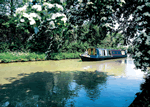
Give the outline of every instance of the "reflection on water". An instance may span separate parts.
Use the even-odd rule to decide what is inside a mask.
[[[98,85],[102,85],[105,84],[107,75],[105,73],[101,72],[81,72],[77,71],[75,72],[67,72],[69,73],[63,72],[52,72],[54,73],[48,72],[42,72],[32,73],[20,79],[15,81],[10,84],[1,85],[0,88],[0,101],[4,103],[5,101],[9,101],[12,106],[17,105],[15,106],[27,107],[34,106],[36,107],[37,105],[43,107],[55,107],[59,106],[63,107],[67,104],[74,105],[74,101],[68,102],[68,100],[78,96],[79,91],[84,87],[87,95],[90,99],[95,99],[99,97],[100,95],[100,90],[98,89]],[[73,84],[74,82],[76,85],[75,87]],[[23,75],[25,74],[21,74],[19,75]]]
[[[82,106],[89,107],[127,107],[134,99],[136,92],[140,91],[140,85],[143,81],[143,73],[139,70],[134,69],[133,59],[120,59],[103,61],[87,62],[81,62],[78,60],[71,60],[53,61],[35,62],[4,64],[0,64],[0,107],[59,107],[84,107]]]

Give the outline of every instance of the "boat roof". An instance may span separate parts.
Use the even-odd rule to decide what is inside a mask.
[[[101,50],[105,50],[118,51],[123,51],[120,49],[107,49],[101,48],[96,48],[96,49]]]
[[[118,50],[116,49],[106,49],[108,50]],[[104,49],[106,48],[95,48],[98,49]]]
[[[116,49],[110,49],[100,48],[96,48],[94,49],[102,50],[106,50],[119,51],[124,51],[126,50]]]

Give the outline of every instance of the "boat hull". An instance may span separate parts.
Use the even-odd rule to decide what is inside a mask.
[[[122,55],[124,56],[116,56],[110,57],[112,56],[108,57],[104,57],[98,58],[93,58],[84,56],[80,56],[81,60],[84,61],[99,61],[104,60],[111,59],[124,58],[128,56],[126,55]]]

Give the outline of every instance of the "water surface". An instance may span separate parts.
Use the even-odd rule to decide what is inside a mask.
[[[82,106],[89,107],[126,107],[130,105],[134,99],[136,93],[140,91],[140,84],[145,81],[143,79],[144,73],[139,70],[135,69],[134,70],[135,66],[132,59],[128,58],[121,59],[107,60],[101,61],[83,62],[79,59],[68,60],[54,61],[25,62],[23,63],[20,62],[18,63],[0,64],[0,106],[21,107],[84,107]]]

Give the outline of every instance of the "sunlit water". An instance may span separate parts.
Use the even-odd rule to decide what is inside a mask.
[[[18,63],[0,64],[0,107],[43,107],[126,107],[130,105],[136,96],[135,94],[140,91],[140,84],[144,82],[143,75],[144,77],[144,73],[140,70],[135,69],[135,66],[131,58],[126,58],[122,59],[118,59],[99,61],[87,62],[83,62],[79,59],[68,60],[54,61],[48,61],[30,62]]]

